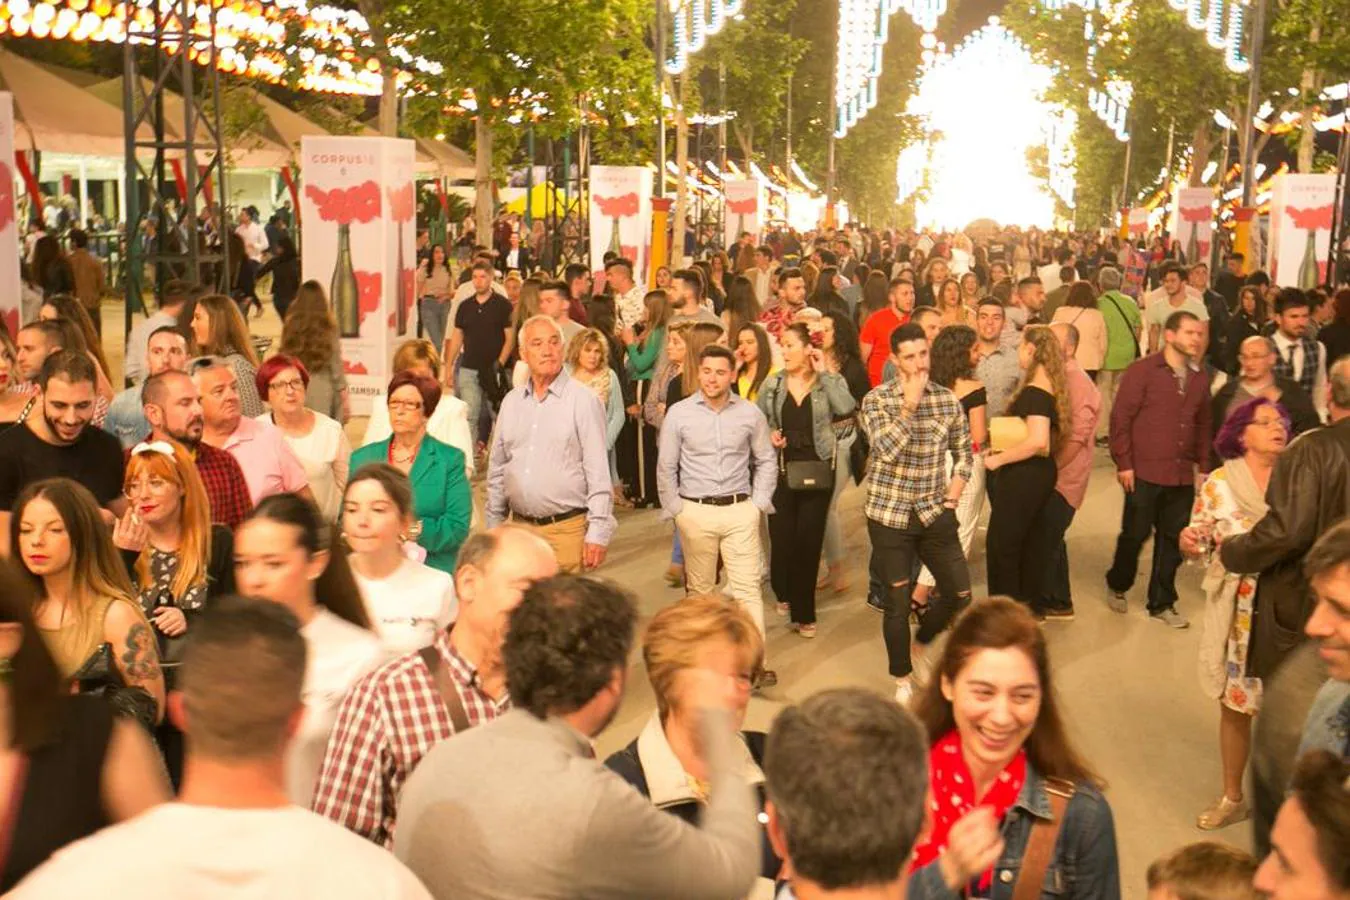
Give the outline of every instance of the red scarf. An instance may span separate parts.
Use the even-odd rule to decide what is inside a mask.
[[[976,803],[974,780],[962,754],[959,734],[954,728],[932,745],[930,752],[930,802],[933,812],[933,828],[926,841],[916,848],[911,872],[936,860],[946,848],[948,835],[955,822],[979,806],[992,808],[1000,824],[1018,797],[1026,779],[1026,753],[1021,748],[982,798]],[[982,891],[992,883],[993,867],[981,875],[979,885]]]

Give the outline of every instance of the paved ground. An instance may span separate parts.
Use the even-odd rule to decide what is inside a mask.
[[[1087,500],[1068,536],[1077,617],[1074,622],[1046,625],[1057,688],[1073,741],[1109,784],[1107,794],[1115,816],[1126,900],[1144,900],[1147,864],[1162,853],[1206,836],[1194,828],[1195,816],[1219,794],[1216,704],[1201,696],[1196,673],[1198,628],[1177,632],[1149,620],[1143,610],[1143,585],[1135,586],[1128,616],[1113,615],[1103,604],[1103,574],[1109,565],[1120,515],[1121,496],[1104,450],[1099,452]],[[854,588],[844,596],[822,598],[817,639],[808,642],[785,630],[782,619],[768,611],[768,651],[780,684],[752,702],[748,726],[765,729],[778,709],[826,687],[861,686],[890,695],[894,685],[887,675],[879,618],[864,602],[868,546],[860,508],[861,492],[853,486],[842,497],[846,540],[856,562],[851,573]],[[635,592],[645,619],[679,597],[661,578],[668,564],[670,526],[653,511],[620,512],[620,529],[601,573]],[[599,742],[602,755],[619,748],[635,737],[655,705],[639,660],[630,673],[628,694],[619,716]],[[1187,566],[1180,572],[1181,611],[1198,621],[1200,610],[1199,569]],[[111,334],[120,334],[121,304],[108,304],[103,311],[110,333],[105,347],[114,370],[120,370],[122,350]],[[976,538],[972,574],[977,598],[984,588],[983,534]],[[269,305],[265,317],[250,321],[254,334],[276,336],[280,325]],[[1249,848],[1248,826],[1240,824],[1214,836]],[[363,419],[349,424],[348,435],[358,442],[365,427]],[[1140,571],[1149,571],[1147,547]]]

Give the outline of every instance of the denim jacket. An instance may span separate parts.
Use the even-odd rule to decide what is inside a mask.
[[[1111,810],[1103,795],[1093,787],[1080,784],[1069,803],[1040,895],[1043,900],[1120,900],[1121,894],[1117,846]],[[1028,762],[1026,781],[1015,803],[1006,816],[1001,829],[1005,842],[1003,854],[995,866],[993,881],[987,896],[992,900],[1011,900],[1034,820],[1051,818],[1051,806],[1044,780]],[[947,888],[936,860],[912,875],[908,894],[909,900],[945,900],[962,897],[961,892]]]
[[[112,434],[118,438],[124,449],[130,449],[149,435],[151,429],[143,411],[141,399],[141,386],[138,385],[120,392],[113,400],[109,407],[102,426],[104,430]]]
[[[1345,759],[1350,757],[1350,683],[1333,680],[1326,682],[1318,692],[1310,709],[1302,735],[1298,751],[1299,756],[1313,750],[1327,750]]]
[[[811,390],[814,446],[819,459],[826,462],[834,461],[836,436],[833,419],[854,415],[856,405],[845,379],[839,374],[824,372],[818,374]],[[766,377],[759,390],[756,403],[767,418],[771,430],[781,429],[783,406],[788,395],[785,372],[780,371]]]

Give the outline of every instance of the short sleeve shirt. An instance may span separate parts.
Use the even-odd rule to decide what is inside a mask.
[[[460,303],[455,315],[454,325],[464,333],[462,367],[481,371],[489,368],[499,357],[505,341],[505,330],[509,327],[513,309],[509,301],[493,293],[486,302],[479,303],[473,296]]]
[[[875,312],[865,320],[859,342],[871,345],[871,353],[866,361],[870,383],[875,387],[882,382],[884,366],[891,353],[890,340],[892,332],[902,324],[900,316],[889,306]]]
[[[21,490],[35,481],[53,477],[65,477],[80,483],[92,493],[101,507],[121,496],[123,485],[123,451],[118,438],[90,424],[74,444],[53,446],[40,438],[24,424],[0,432],[0,509],[11,510]]]
[[[1187,296],[1180,306],[1174,308],[1167,300],[1162,300],[1149,304],[1145,310],[1146,325],[1164,328],[1167,320],[1174,312],[1189,312],[1202,321],[1209,321],[1208,311],[1203,303]]]

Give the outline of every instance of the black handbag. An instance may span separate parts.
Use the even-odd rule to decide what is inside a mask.
[[[90,656],[72,677],[78,693],[103,697],[109,704],[115,715],[137,721],[149,731],[154,731],[157,717],[157,707],[154,698],[142,688],[135,686],[127,686],[114,662],[111,643],[103,642]]]
[[[780,447],[779,456],[779,469],[789,489],[797,491],[832,491],[834,487],[835,471],[833,458],[828,462],[816,460],[785,461],[783,451]],[[776,413],[778,406],[779,385],[775,384],[772,408]]]

